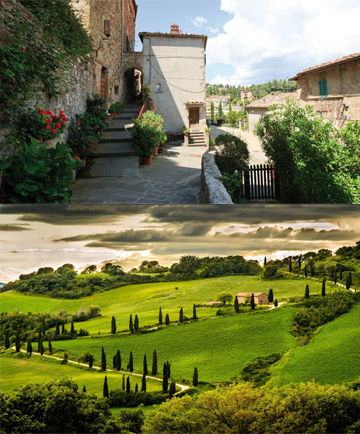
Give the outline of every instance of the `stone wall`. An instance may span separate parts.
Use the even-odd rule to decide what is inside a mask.
[[[303,101],[313,105],[316,111],[322,114],[325,119],[336,121],[337,126],[341,127],[348,121],[360,120],[360,60],[354,60],[349,62],[324,69],[307,73],[298,79],[297,87],[298,97]],[[327,79],[328,96],[321,102],[319,99],[319,80]],[[345,103],[349,107],[344,107]]]
[[[137,6],[134,0],[124,0],[124,29],[123,33],[124,41],[124,52],[134,51],[135,47],[135,26],[137,11]]]
[[[92,82],[90,65],[82,65],[79,60],[73,66],[70,76],[70,81],[64,85],[64,92],[55,99],[50,99],[45,92],[37,92],[28,102],[29,108],[35,108],[42,105],[46,111],[51,110],[57,115],[61,109],[72,122],[77,114],[83,114],[86,110],[86,103],[87,97],[91,92],[91,84]],[[9,2],[3,3],[0,2],[0,43],[9,43],[7,21],[9,17],[8,12]],[[8,144],[0,147],[0,159],[12,155],[16,150]],[[10,128],[0,129],[0,143],[6,143],[11,132]],[[32,19],[32,14],[23,6],[19,2],[18,6],[23,18],[29,21]],[[62,142],[66,141],[68,133],[68,127],[62,136],[53,141],[47,142],[48,146],[53,146],[58,142]],[[15,6],[16,0],[11,0],[11,5]]]
[[[232,200],[229,194],[222,183],[222,176],[215,162],[215,155],[211,152],[205,153],[202,157],[201,182],[200,197],[200,203],[205,204],[233,204]]]

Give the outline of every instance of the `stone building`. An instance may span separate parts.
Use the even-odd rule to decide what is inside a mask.
[[[107,101],[107,108],[114,102],[119,101],[127,103],[133,100],[141,71],[138,64],[131,64],[125,54],[134,52],[135,42],[135,25],[138,6],[134,0],[72,0],[74,7],[81,16],[85,26],[93,37],[94,43],[94,52],[92,58],[92,92],[101,94]]]
[[[186,34],[180,33],[178,25],[172,24],[170,33],[148,32],[138,33],[143,44],[143,83],[151,86],[152,90],[151,97],[154,101],[154,105],[165,120],[164,126],[166,130],[179,134],[185,126],[191,130],[201,129],[206,126],[206,118],[205,97],[206,93],[205,70],[205,55],[207,39],[205,35]]]
[[[292,80],[297,81],[297,96],[300,101],[313,105],[316,111],[322,115],[325,120],[332,120],[337,128],[342,128],[347,121],[360,120],[360,53],[355,53],[323,64],[305,69],[297,74]]]
[[[241,89],[240,94],[241,100],[244,101],[246,99],[248,99],[250,102],[253,98],[253,92],[251,90],[247,90]]]
[[[253,293],[254,294],[254,298],[255,304],[260,305],[270,304],[269,303],[267,294],[259,292],[256,293]],[[251,297],[252,293],[238,293],[236,296],[238,298],[238,302],[242,304],[248,303],[247,302],[247,300]]]

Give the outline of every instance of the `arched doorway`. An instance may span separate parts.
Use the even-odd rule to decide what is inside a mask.
[[[137,95],[142,89],[142,77],[143,75],[141,70],[134,68],[129,68],[124,74],[124,78],[123,82],[124,84],[123,99],[125,103],[130,103],[136,100]]]

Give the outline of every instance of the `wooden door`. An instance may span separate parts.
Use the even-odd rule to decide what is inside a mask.
[[[199,107],[189,107],[189,118],[190,128],[198,128],[199,126]]]
[[[102,68],[101,73],[101,90],[100,95],[101,93],[101,98],[106,99],[106,81],[105,68]]]

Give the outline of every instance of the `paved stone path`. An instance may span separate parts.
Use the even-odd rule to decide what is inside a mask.
[[[73,193],[71,204],[199,204],[201,165],[202,154],[208,149],[203,146],[191,146],[185,147],[182,142],[167,143],[161,147],[159,155],[154,157],[151,165],[138,165],[138,157],[134,155],[130,134],[132,123],[132,117],[136,117],[137,109],[137,104],[132,104],[125,107],[124,111],[118,116],[111,119],[98,148],[98,157],[79,175],[71,189]]]

